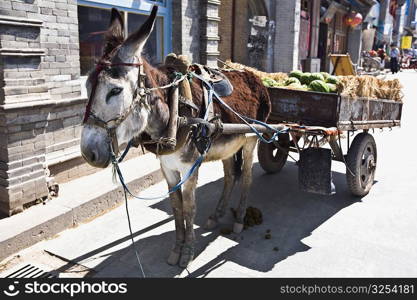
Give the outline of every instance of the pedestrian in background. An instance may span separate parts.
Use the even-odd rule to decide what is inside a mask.
[[[381,68],[382,69],[386,68],[385,67],[385,60],[386,54],[384,50],[385,49],[380,48],[377,50],[377,54],[381,61],[380,60]]]
[[[390,60],[390,65],[392,74],[398,73],[399,69],[399,65],[400,51],[396,46],[394,43],[392,45],[391,43]]]

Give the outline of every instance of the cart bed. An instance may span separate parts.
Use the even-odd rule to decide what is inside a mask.
[[[373,99],[363,98],[353,99],[336,94],[307,91],[303,91],[280,88],[268,88],[272,104],[272,111],[269,120],[270,123],[281,122],[292,122],[309,126],[337,127],[341,131],[350,130],[377,128],[400,126],[402,107],[402,103],[398,101],[378,99]]]

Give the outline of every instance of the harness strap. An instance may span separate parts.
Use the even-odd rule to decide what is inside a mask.
[[[139,72],[139,76],[138,80],[140,86],[142,72],[141,71],[143,64],[141,63],[107,63],[102,61],[96,64],[95,75],[93,80],[92,88],[89,99],[87,104],[86,109],[83,120],[83,124],[85,124],[89,118],[91,114],[91,110],[93,103],[94,98],[98,83],[98,78],[100,74],[105,68],[105,67],[114,66],[121,66],[138,67],[140,68]],[[98,119],[96,116],[96,120]]]

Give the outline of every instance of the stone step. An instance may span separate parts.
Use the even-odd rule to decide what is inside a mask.
[[[59,196],[42,205],[35,205],[19,214],[6,218],[0,219],[0,261],[9,256],[40,241],[50,238],[62,231],[88,221],[114,208],[124,201],[123,191],[119,183],[112,183],[112,169],[108,168],[90,175],[59,185]],[[162,180],[162,174],[159,168],[159,162],[153,154],[149,153],[123,162],[120,166],[126,182],[133,193],[137,193]]]

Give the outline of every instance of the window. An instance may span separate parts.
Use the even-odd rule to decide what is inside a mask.
[[[80,50],[80,56],[81,76],[87,75],[89,71],[93,68],[97,60],[102,56],[102,52],[104,41],[104,34],[108,27],[110,20],[110,8],[102,8],[78,5],[79,34]],[[154,64],[162,62],[164,54],[164,43],[165,39],[164,34],[164,17],[158,17],[156,21],[154,30],[149,38],[144,50],[144,55],[148,61]],[[124,14],[128,34],[137,30],[144,22],[147,18],[147,15],[125,11],[121,10]]]
[[[153,31],[148,39],[147,43],[144,50],[142,54],[143,54],[146,59],[153,64],[160,63],[162,62],[163,52],[163,46],[162,48],[163,40],[163,17],[157,17]],[[141,14],[132,13],[128,13],[127,22],[128,26],[128,34],[130,34],[137,30],[146,20],[148,16]]]
[[[95,61],[101,57],[104,39],[103,40],[104,33],[107,29],[110,18],[110,10],[90,7],[78,6],[79,31],[80,51],[80,59],[81,75],[86,75],[93,68]]]

